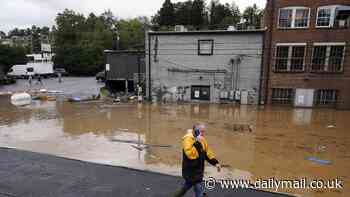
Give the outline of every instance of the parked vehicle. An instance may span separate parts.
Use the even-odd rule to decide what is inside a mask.
[[[58,76],[59,73],[61,73],[61,76],[68,76],[68,72],[63,68],[55,68],[54,71],[54,75],[57,76]]]
[[[27,74],[27,65],[16,65],[12,66],[9,70],[9,71],[7,75],[11,77],[24,78]]]
[[[104,82],[105,80],[105,71],[102,71],[96,74],[96,79],[97,81],[101,81]]]
[[[51,60],[53,55],[51,54],[28,54],[30,55],[26,55],[28,60],[27,64],[21,65],[14,65],[9,71],[8,76],[18,78],[26,78],[29,76],[40,75],[44,77],[48,77],[53,76],[54,73],[53,68],[53,63]]]

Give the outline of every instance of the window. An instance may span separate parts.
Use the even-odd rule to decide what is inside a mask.
[[[327,28],[331,27],[338,28],[348,28],[350,23],[350,6],[338,5],[329,5],[331,6],[327,6],[319,7],[317,13],[316,27],[321,28]]]
[[[279,23],[279,27],[286,28],[290,28],[292,27],[292,23],[293,11],[292,9],[282,9],[280,10]]]
[[[337,103],[338,92],[337,90],[327,89],[323,89],[321,90],[317,90],[315,96],[315,101],[316,105],[333,105]]]
[[[277,44],[276,51],[275,63],[275,67],[274,67],[276,72],[288,72],[286,71],[295,72],[299,72],[304,70],[305,56],[306,48],[306,44],[300,43],[302,44],[297,44],[294,43],[290,44]],[[288,46],[290,45],[295,45],[293,46]]]
[[[286,7],[288,8],[284,8],[280,9],[279,15],[278,26],[281,28],[305,28],[309,26],[310,10],[309,8],[303,7]]]
[[[306,27],[308,26],[309,16],[309,9],[296,9],[295,14],[295,22],[294,26],[297,27]]]
[[[331,24],[332,9],[330,8],[319,8],[317,16],[317,27],[329,27]]]
[[[198,43],[198,55],[213,55],[214,46],[213,41],[214,40],[199,40]]]
[[[279,46],[275,49],[277,50],[276,55],[276,62],[275,69],[278,70],[287,70],[288,66],[289,49],[289,46]]]
[[[311,69],[312,67],[312,71],[321,72],[342,72],[343,68],[343,64],[345,51],[345,43],[340,44],[335,43],[331,44],[333,43],[327,44],[329,43],[318,44],[316,43],[313,49],[312,64]]]
[[[312,66],[312,70],[325,70],[326,58],[327,50],[327,46],[315,46],[313,50]]]
[[[281,88],[273,88],[272,91],[272,103],[275,104],[292,104],[294,97],[294,91],[293,89]]]
[[[305,46],[293,46],[292,49],[292,54],[290,66],[290,70],[293,70],[298,71],[303,70],[305,54]]]

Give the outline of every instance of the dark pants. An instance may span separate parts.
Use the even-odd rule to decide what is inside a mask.
[[[180,197],[184,196],[187,192],[189,190],[193,187],[195,193],[195,197],[203,197],[204,195],[204,190],[202,182],[194,183],[187,181],[186,180],[182,188],[176,193],[174,197]]]

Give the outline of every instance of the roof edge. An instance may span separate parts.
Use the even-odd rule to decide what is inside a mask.
[[[224,30],[213,30],[195,31],[186,31],[182,32],[168,31],[148,31],[147,33],[150,35],[186,35],[205,34],[243,34],[247,33],[249,34],[254,33],[261,34],[265,33],[266,29],[257,29],[255,30],[236,30],[232,31]]]

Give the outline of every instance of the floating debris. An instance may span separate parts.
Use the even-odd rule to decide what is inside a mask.
[[[335,125],[328,125],[327,128],[335,128]]]
[[[154,144],[150,144],[139,142],[141,141],[127,140],[113,139],[110,141],[115,142],[123,143],[132,144],[141,145],[143,146],[150,147],[154,148],[152,147],[165,148],[171,148],[174,146],[170,145],[166,145]]]
[[[330,165],[332,162],[331,161],[319,159],[315,157],[308,157],[305,159],[313,162],[316,163],[323,165]]]
[[[32,101],[31,96],[27,93],[23,92],[25,93],[16,93],[11,96],[11,103],[16,106],[19,106],[30,105]]]
[[[231,125],[227,125],[227,127],[231,127],[234,132],[244,132],[248,131],[249,132],[253,132],[254,128],[252,125],[246,124],[235,124]]]
[[[142,151],[148,148],[148,146],[142,146],[144,147],[140,146],[132,145],[130,146],[140,151]]]
[[[87,97],[83,98],[83,97],[74,96],[70,98],[68,98],[69,103],[70,102],[83,102],[96,101],[100,99],[100,96],[92,95],[91,97]]]

